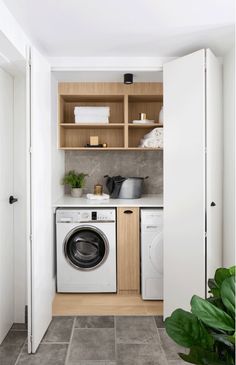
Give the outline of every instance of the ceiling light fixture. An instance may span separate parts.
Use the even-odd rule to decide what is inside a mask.
[[[125,73],[127,74],[124,74],[124,84],[133,84],[133,74],[129,73]]]

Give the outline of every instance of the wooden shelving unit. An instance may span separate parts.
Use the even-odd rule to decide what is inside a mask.
[[[131,85],[125,85],[121,83],[60,83],[58,91],[59,97],[59,120],[58,127],[59,131],[58,135],[59,139],[58,144],[58,148],[66,150],[141,150],[145,151],[156,150],[162,150],[155,148],[142,148],[138,147],[140,141],[146,133],[156,127],[163,127],[157,121],[163,101],[163,94],[162,83],[138,83]],[[74,108],[77,106],[110,106],[110,113],[109,124],[76,124],[74,121]],[[146,125],[132,124],[131,121],[138,118],[141,111],[147,114],[148,119],[156,121],[156,123]],[[99,136],[99,143],[107,143],[107,148],[91,148],[85,147],[89,140],[90,136]]]

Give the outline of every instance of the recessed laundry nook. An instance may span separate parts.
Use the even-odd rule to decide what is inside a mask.
[[[55,228],[55,294],[52,310],[53,315],[163,315],[163,128],[163,91],[162,72],[140,72],[135,75],[136,82],[127,85],[119,81],[122,75],[115,72],[86,72],[89,82],[85,82],[85,73],[75,72],[55,72],[52,83],[53,103],[58,105],[54,112],[53,134],[59,136],[53,147],[53,158],[56,168],[61,172],[57,182],[53,182],[55,189],[53,204]],[[74,82],[67,82],[68,77]],[[83,82],[78,81],[83,77]]]

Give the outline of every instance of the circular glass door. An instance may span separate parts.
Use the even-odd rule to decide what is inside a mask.
[[[85,226],[81,227],[78,227],[71,231],[67,236],[65,240],[64,246],[64,250],[65,256],[67,260],[71,265],[77,269],[82,270],[92,270],[98,267],[103,264],[107,257],[109,248],[108,240],[102,231],[95,227]]]

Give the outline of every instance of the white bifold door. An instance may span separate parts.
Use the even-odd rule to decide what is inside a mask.
[[[222,137],[222,122],[221,65],[211,51],[203,49],[164,65],[164,190],[164,317],[169,316],[175,309],[180,307],[189,310],[190,302],[193,293],[205,298],[207,280],[221,264],[222,218],[222,173],[221,169],[222,151],[221,145]]]
[[[0,145],[0,177],[1,181],[0,198],[0,282],[0,345],[14,322],[14,247],[13,236],[14,232],[13,209],[13,205],[9,204],[9,198],[13,193],[13,111],[14,89],[14,84],[13,77],[4,70],[0,68]]]
[[[28,351],[34,353],[36,350],[52,318],[52,280],[53,274],[52,270],[53,264],[52,249],[52,223],[51,200],[51,129],[50,124],[51,96],[50,90],[51,84],[50,65],[35,49],[31,49],[31,68],[29,65],[29,104],[30,108],[29,125],[29,144],[31,147],[29,166],[31,191],[29,196],[31,221],[29,229],[31,236],[31,241],[28,248],[28,280],[29,332]]]

